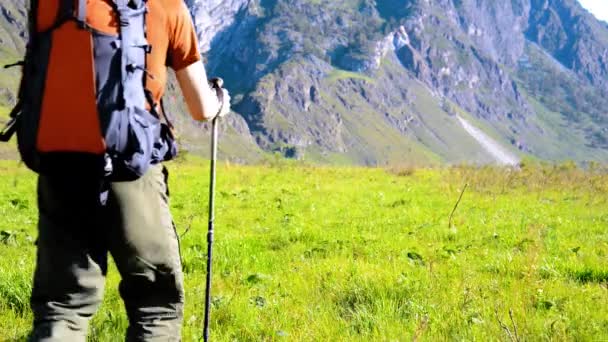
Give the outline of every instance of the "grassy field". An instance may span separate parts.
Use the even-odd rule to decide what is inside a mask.
[[[212,333],[213,341],[304,341],[513,340],[581,340],[608,340],[608,172],[595,168],[584,172],[572,166],[523,166],[520,171],[490,168],[455,167],[435,170],[339,168],[325,168],[279,163],[263,166],[219,166]],[[0,306],[0,340],[21,340],[27,335],[31,318],[28,302],[35,250],[36,203],[34,193],[34,175],[12,162],[0,163]],[[170,164],[173,213],[182,239],[182,251],[187,290],[187,302],[183,335],[184,341],[199,341],[203,315],[207,184],[208,170],[204,161],[192,160]],[[105,302],[91,324],[91,341],[119,341],[127,323],[116,288],[118,280],[116,269],[110,269]],[[461,192],[463,197],[449,224],[450,215]]]

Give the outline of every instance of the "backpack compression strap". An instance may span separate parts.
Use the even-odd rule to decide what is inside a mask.
[[[146,67],[146,54],[150,51],[150,47],[146,39],[145,30],[145,15],[147,11],[146,0],[113,0],[115,6],[115,10],[118,14],[120,24],[119,28],[122,52],[121,57],[121,81],[123,88],[122,96],[126,108],[145,108],[146,104],[146,97],[144,87]],[[130,3],[135,6],[129,6]]]

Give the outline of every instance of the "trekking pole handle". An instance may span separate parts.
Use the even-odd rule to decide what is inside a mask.
[[[223,88],[223,83],[224,85],[223,79],[218,77],[215,77],[211,79],[210,78],[209,82],[212,87],[212,88],[219,89]]]
[[[224,83],[222,78],[216,77],[210,79],[209,82],[210,87],[216,91],[216,95],[220,104],[220,106],[216,115],[213,119],[217,118],[222,111],[224,107],[224,94],[223,87]]]

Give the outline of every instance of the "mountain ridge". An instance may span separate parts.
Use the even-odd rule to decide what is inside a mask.
[[[323,2],[315,0],[188,0],[209,74],[222,76],[233,94],[235,114],[226,125],[226,153],[239,162],[256,161],[267,153],[279,153],[287,157],[318,162],[372,165],[399,163],[427,164],[442,163],[502,163],[499,159],[467,129],[474,126],[509,155],[512,162],[528,157],[555,161],[569,159],[579,162],[587,160],[608,162],[608,26],[597,20],[574,0],[514,0],[506,2],[464,0],[368,0]],[[178,115],[184,147],[204,155],[206,126],[192,125],[186,117]],[[169,103],[176,113],[185,111],[173,84]],[[0,9],[9,8],[2,0]]]

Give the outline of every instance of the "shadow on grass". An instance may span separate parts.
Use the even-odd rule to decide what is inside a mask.
[[[577,270],[569,270],[568,274],[570,278],[584,284],[593,283],[597,283],[599,284],[604,283],[608,283],[608,270],[600,270],[588,268]]]

